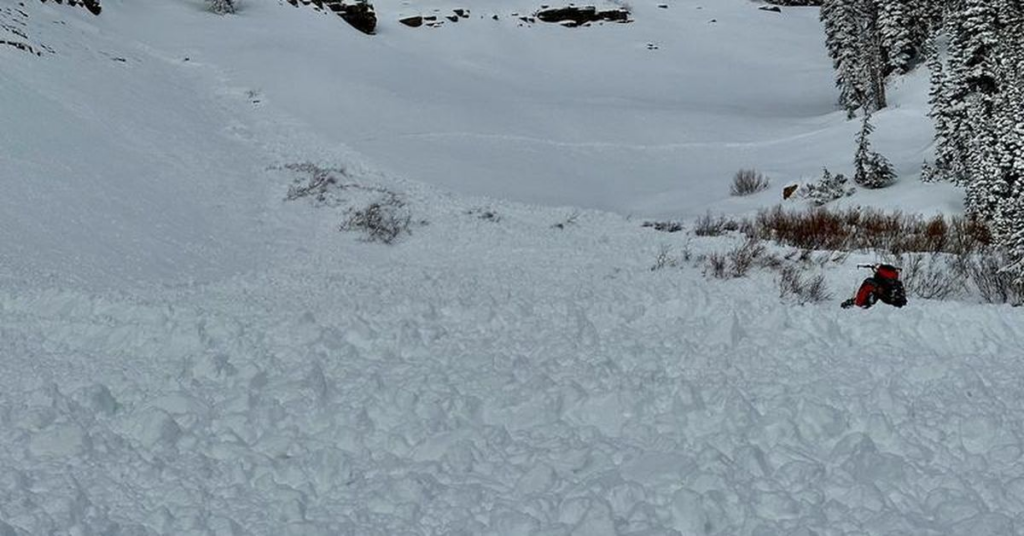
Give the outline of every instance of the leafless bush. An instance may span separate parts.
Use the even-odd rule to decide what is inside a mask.
[[[758,240],[749,237],[741,246],[729,252],[728,256],[731,266],[731,276],[738,278],[747,276],[750,270],[755,264],[764,254],[766,250],[765,246]]]
[[[760,192],[769,188],[769,181],[764,175],[757,171],[752,169],[742,169],[735,174],[730,189],[731,196],[745,196]]]
[[[986,302],[1000,304],[1007,303],[1015,306],[1024,305],[1024,286],[1016,282],[1014,276],[1001,269],[1008,264],[1003,254],[979,254],[972,257],[966,264],[969,277],[978,290],[980,295]]]
[[[349,217],[341,226],[342,231],[357,231],[365,233],[365,241],[393,244],[401,235],[411,233],[411,216],[407,210],[405,204],[397,194],[390,193],[382,196],[362,209],[352,212]]]
[[[776,282],[782,299],[793,298],[801,304],[810,303],[818,303],[830,299],[831,295],[825,283],[824,275],[820,274],[807,278],[802,275],[800,269],[792,265],[786,265],[779,270]]]
[[[691,261],[692,255],[688,246],[683,249],[681,255],[677,256],[673,254],[670,246],[663,244],[660,247],[653,266],[651,267],[651,271],[657,271],[666,268],[672,268],[679,267],[685,261]]]
[[[652,228],[657,231],[671,233],[675,233],[683,230],[683,226],[681,223],[674,221],[646,221],[641,226],[645,228]]]
[[[741,229],[763,240],[774,240],[783,244],[806,249],[834,251],[873,250],[897,255],[908,252],[939,252],[958,253],[985,249],[993,241],[984,224],[955,216],[948,220],[941,216],[926,220],[914,215],[907,215],[899,211],[888,213],[872,209],[853,208],[845,210],[832,210],[821,208],[808,211],[787,211],[778,206],[773,209],[760,211],[753,221],[743,223]]]
[[[724,233],[724,218],[722,215],[717,219],[714,218],[709,211],[705,215],[698,218],[697,219],[694,224],[694,233],[698,236],[718,236]]]
[[[711,253],[706,258],[707,264],[705,270],[705,276],[709,273],[716,279],[725,279],[728,275],[728,262],[726,256],[719,253]]]
[[[963,291],[965,281],[956,266],[957,257],[947,254],[934,253],[926,254],[917,253],[883,257],[885,262],[901,268],[901,279],[908,293],[923,299],[947,299],[956,295]]]
[[[340,202],[337,196],[339,192],[350,189],[359,189],[383,192],[385,190],[359,185],[352,181],[344,167],[334,168],[326,168],[312,163],[287,164],[283,168],[300,175],[289,187],[286,196],[286,200],[292,201],[304,198],[310,198],[316,203],[321,204],[334,205]]]
[[[782,260],[776,255],[767,253],[767,249],[759,240],[749,238],[728,253],[713,253],[702,258],[705,265],[704,273],[718,279],[735,278],[740,278],[748,276],[751,269],[756,267],[772,269],[776,269],[782,264]]]
[[[722,215],[715,218],[709,210],[704,216],[697,218],[694,225],[694,234],[698,236],[719,236],[727,232],[740,230],[741,226],[740,222],[733,220],[728,220]]]

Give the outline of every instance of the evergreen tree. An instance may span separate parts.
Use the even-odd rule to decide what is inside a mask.
[[[878,15],[878,25],[881,42],[887,61],[886,74],[894,72],[901,74],[908,72],[918,56],[919,36],[915,35],[916,26],[911,3],[907,0],[888,0],[877,3]]]
[[[836,71],[836,85],[840,92],[839,102],[852,118],[857,109],[863,108],[871,112],[886,107],[885,83],[888,62],[879,27],[879,11],[874,0],[826,0],[823,5],[821,15],[826,34],[826,46]]]
[[[849,117],[853,117],[856,110],[862,106],[866,98],[867,90],[860,75],[862,71],[859,40],[859,17],[855,2],[860,0],[824,0],[820,15],[826,34],[826,47],[832,60],[836,78],[836,85],[839,90],[839,103],[847,112]]]
[[[998,135],[992,142],[990,154],[990,174],[976,189],[985,191],[985,195],[979,199],[974,200],[974,206],[992,214],[992,225],[995,237],[1008,256],[1009,264],[1005,269],[1012,273],[1019,285],[1024,285],[1024,37],[1021,33],[1024,20],[1008,18],[1000,33],[1000,48],[998,52],[999,84],[1003,90],[994,98],[991,127]],[[1005,15],[1020,15],[1019,5],[1006,7]]]
[[[977,151],[988,151],[987,146],[993,138],[993,133],[982,131],[990,121],[994,95],[998,92],[996,53],[998,7],[987,0],[948,0],[944,20],[944,31],[937,36],[948,33],[947,61],[944,65],[938,52],[929,57],[929,66],[932,70],[931,115],[936,123],[936,161],[930,178],[945,178],[968,189],[968,210],[978,215],[987,214],[986,219],[991,218],[991,210],[974,205],[985,197],[984,187],[970,184],[984,175],[984,156]]]
[[[947,115],[950,111],[946,86],[946,68],[942,58],[943,52],[940,47],[939,33],[929,38],[923,50],[927,58],[926,64],[930,74],[929,104],[930,108],[929,115],[934,123],[936,147],[936,159],[934,165],[927,164],[922,175],[923,180],[928,181],[953,180],[950,163],[953,159],[951,138],[949,124],[950,120]]]
[[[855,170],[854,181],[863,187],[871,189],[885,188],[896,181],[896,174],[888,160],[883,156],[871,150],[869,138],[874,129],[870,121],[870,114],[865,114],[862,124],[862,128],[857,139],[857,150],[855,156]]]
[[[209,8],[212,12],[219,14],[226,14],[235,13],[236,9],[236,0],[207,0]]]
[[[867,90],[866,99],[862,104],[866,112],[874,112],[887,107],[886,84],[888,57],[883,42],[879,24],[879,12],[878,5],[872,0],[860,0],[857,4],[861,34],[859,49],[861,71],[860,75]]]

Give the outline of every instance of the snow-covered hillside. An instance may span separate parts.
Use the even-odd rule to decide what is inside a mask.
[[[469,5],[380,3],[378,36],[363,36],[335,17],[275,2],[248,1],[235,16],[211,16],[198,0],[105,0],[102,16],[50,3],[0,7],[40,55],[0,45],[0,430],[0,534],[296,534],[693,535],[1024,534],[1022,311],[1007,307],[914,299],[904,310],[842,311],[833,303],[801,305],[781,299],[770,271],[729,281],[707,280],[694,260],[673,269],[650,270],[663,246],[681,257],[728,250],[738,237],[703,238],[642,228],[643,217],[745,212],[775,203],[782,184],[848,165],[855,128],[837,111],[814,9],[763,12],[746,0],[633,4],[635,23],[581,28],[523,24],[510,15],[540,6],[485,1]],[[924,74],[916,73],[894,88],[893,108],[879,115],[877,145],[899,165],[904,180],[892,189],[847,200],[928,212],[958,210],[957,191],[914,181],[930,135],[922,114]],[[349,213],[380,197],[400,200],[412,230],[391,247],[338,230]],[[773,178],[773,189],[749,198],[728,198],[728,180],[739,167],[758,167]],[[819,269],[836,297],[851,292],[862,276],[851,265],[824,256]],[[471,18],[437,28],[405,28],[399,15],[470,7]],[[311,163],[338,178],[321,202],[285,197],[310,177]]]

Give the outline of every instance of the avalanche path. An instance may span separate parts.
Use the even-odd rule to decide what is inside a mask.
[[[536,210],[502,205],[503,222],[482,222],[454,208],[432,214],[432,223],[394,250],[343,239],[337,254],[314,254],[294,266],[201,288],[169,290],[145,299],[91,296],[65,290],[2,293],[0,351],[6,358],[0,402],[0,518],[7,533],[150,534],[675,534],[1019,534],[1024,508],[1024,467],[1021,463],[1021,314],[1011,308],[919,302],[901,311],[879,308],[865,313],[781,303],[764,278],[707,284],[696,269],[651,273],[647,265],[656,239],[613,216],[588,212],[564,232],[539,223]]]

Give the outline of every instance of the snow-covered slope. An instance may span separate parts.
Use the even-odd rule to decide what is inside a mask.
[[[622,213],[687,215],[712,207],[737,213],[774,202],[776,190],[740,202],[727,198],[728,178],[741,165],[772,172],[777,185],[826,165],[842,168],[856,127],[832,110],[829,75],[813,11],[762,12],[746,0],[635,5],[636,23],[573,29],[519,24],[507,14],[530,5],[471,4],[473,18],[434,29],[404,29],[393,21],[413,6],[380,3],[381,35],[363,37],[333,17],[273,2],[249,2],[237,17],[214,17],[197,1],[107,0],[100,18],[59,5],[26,3],[26,32],[43,56],[0,46],[0,364],[0,534],[478,534],[517,535],[1019,534],[1023,529],[1021,312],[1012,308],[916,300],[904,310],[841,311],[833,304],[799,306],[780,299],[769,273],[731,281],[707,281],[692,261],[672,270],[650,271],[661,245],[696,254],[726,250],[735,239],[655,233]],[[910,174],[927,150],[920,77],[896,89],[894,109],[879,115],[879,144]],[[390,248],[338,231],[346,212],[383,188],[400,196],[413,218],[412,233]],[[299,173],[284,166],[308,162],[343,169],[349,186],[323,204],[283,200]],[[885,198],[858,193],[856,199],[925,210],[955,210],[956,192],[919,185],[909,177]],[[848,264],[826,262],[824,272],[834,294],[846,294],[860,278]],[[619,213],[529,205],[520,201],[613,209]]]

